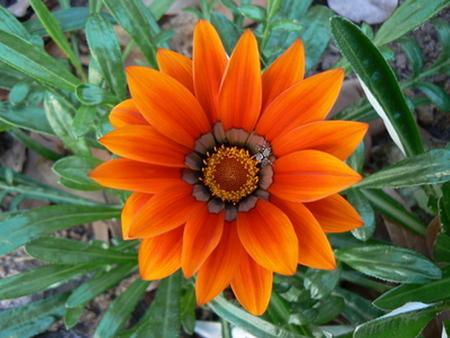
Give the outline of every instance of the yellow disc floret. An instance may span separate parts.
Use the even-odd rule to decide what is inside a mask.
[[[214,148],[215,152],[211,154],[207,153],[208,157],[204,160],[203,175],[201,179],[205,185],[209,188],[213,196],[219,198],[225,202],[230,202],[234,204],[238,203],[243,198],[249,195],[257,188],[259,179],[258,173],[259,171],[258,162],[255,157],[249,154],[249,151],[235,146],[229,147],[222,145],[220,148]]]

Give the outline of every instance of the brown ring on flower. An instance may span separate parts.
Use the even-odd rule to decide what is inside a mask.
[[[245,212],[251,210],[256,204],[258,198],[268,200],[270,194],[266,191],[273,181],[273,162],[276,158],[271,151],[270,145],[264,137],[253,133],[249,133],[242,129],[235,128],[225,131],[219,121],[213,127],[211,132],[203,135],[197,139],[193,151],[185,156],[185,164],[189,167],[182,170],[182,179],[193,186],[192,195],[199,201],[207,202],[209,212],[218,213],[225,209],[225,220],[230,222],[236,219],[238,212]]]

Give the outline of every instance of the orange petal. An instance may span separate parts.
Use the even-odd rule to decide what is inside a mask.
[[[200,269],[196,281],[196,294],[197,302],[200,306],[211,300],[215,297],[227,287],[236,274],[238,270],[244,250],[238,236],[235,222],[230,223],[226,222],[224,225],[222,236],[218,245],[210,255]]]
[[[129,125],[114,130],[103,137],[98,141],[112,152],[120,156],[139,161],[159,165],[171,167],[185,167],[184,161],[186,156],[191,150],[167,138],[161,134],[153,127],[149,125],[145,126]]]
[[[103,163],[94,169],[88,176],[103,186],[111,188],[149,193],[155,193],[170,186],[176,185],[184,182],[181,178],[180,169],[160,166],[139,162],[124,158],[118,158]]]
[[[126,67],[129,86],[135,105],[144,116],[160,133],[173,140],[183,145],[190,147],[194,147],[194,140],[203,134],[210,131],[210,124],[201,106],[191,92],[179,82],[168,75],[152,69],[138,66]]]
[[[170,76],[178,81],[193,93],[194,93],[193,79],[192,68],[192,61],[187,57],[181,54],[165,49],[159,49],[157,52],[157,57],[158,65],[162,73],[164,73]]]
[[[256,133],[262,135],[271,141],[300,126],[309,122],[323,120],[331,109],[335,102],[340,91],[345,72],[341,69],[334,69],[313,76],[292,86],[277,97],[267,108],[263,113],[256,127]]]
[[[159,192],[153,197],[140,210],[134,217],[130,226],[129,238],[144,238],[156,236],[173,229],[185,223],[203,207],[205,207],[203,202],[197,202],[192,195],[192,186],[188,184],[173,186]]]
[[[116,128],[119,128],[126,125],[146,125],[150,124],[147,121],[138,110],[135,105],[132,99],[127,99],[114,107],[109,116],[110,123]]]
[[[276,197],[277,196],[271,196],[271,201],[283,211],[288,216],[292,223],[298,239],[299,249],[298,262],[303,265],[319,269],[326,269],[328,270],[336,268],[335,258],[330,244],[324,232],[313,215],[302,203],[286,201]]]
[[[234,127],[243,129],[249,132],[252,131],[260,114],[262,95],[261,72],[258,48],[256,39],[250,30],[247,30],[239,40],[227,66],[221,86],[219,94],[219,118],[222,122],[226,130]]]
[[[262,111],[279,95],[285,90],[303,79],[305,68],[305,55],[303,45],[301,40],[297,40],[281,55],[269,66],[262,76],[262,88],[263,92]]]
[[[129,234],[131,224],[134,217],[140,210],[150,199],[154,195],[143,193],[133,193],[127,200],[123,208],[121,216],[122,234],[124,239],[126,240],[130,239]]]
[[[255,262],[249,255],[245,253],[242,258],[238,272],[231,282],[231,286],[236,297],[241,305],[250,313],[258,316],[263,314],[267,308],[269,303],[272,290],[273,275],[272,271],[264,268]]]
[[[360,181],[362,177],[347,165],[333,156],[326,153],[314,150],[304,150],[291,153],[276,160],[273,167],[274,171],[274,181],[268,189],[270,193],[274,194],[283,199],[300,202],[308,202],[317,200],[328,196],[345,189]]]
[[[186,278],[190,278],[198,270],[218,244],[222,235],[224,221],[223,212],[217,214],[211,213],[205,208],[204,208],[186,223],[183,241],[182,260],[182,268]]]
[[[328,197],[309,203],[305,203],[305,205],[312,213],[326,233],[334,233],[350,231],[363,225],[363,222],[360,216],[350,203],[337,193]]]
[[[368,124],[364,123],[349,121],[321,121],[311,123],[301,126],[282,136],[277,138],[271,144],[275,155],[280,157],[295,151],[310,149],[322,151],[330,154],[341,160],[345,159],[354,151],[361,141],[365,134],[368,128]]]
[[[195,27],[193,39],[193,70],[194,84],[196,96],[209,118],[211,124],[218,122],[218,100],[219,90],[223,74],[228,61],[228,58],[219,36],[213,26],[208,22],[204,20],[200,20]]]
[[[292,225],[289,219],[281,210],[271,203],[261,199],[259,199],[255,207],[248,212],[239,213],[237,219],[238,231],[239,237],[245,249],[257,263],[270,270],[281,274],[292,275],[296,271],[298,256],[298,242]]]
[[[181,264],[182,237],[183,235],[184,227],[180,226],[170,231],[155,237],[143,239],[140,246],[138,258],[140,275],[145,280],[152,280],[164,278],[170,275],[179,269]]]

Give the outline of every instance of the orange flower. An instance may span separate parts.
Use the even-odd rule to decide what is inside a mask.
[[[349,203],[337,193],[361,180],[360,176],[342,161],[352,153],[365,134],[368,125],[359,122],[323,121],[338,96],[344,76],[342,69],[332,70],[304,79],[304,55],[302,43],[298,40],[261,75],[260,61],[256,39],[249,29],[240,39],[229,59],[212,24],[201,20],[195,28],[193,60],[169,50],[159,50],[157,56],[161,71],[140,67],[127,67],[127,74],[132,98],[116,106],[111,113],[110,121],[116,129],[99,140],[103,145],[122,158],[110,160],[96,168],[89,176],[106,187],[135,191],[124,205],[122,216],[123,235],[125,239],[143,238],[138,255],[141,278],[148,280],[163,278],[181,268],[187,279],[197,273],[196,294],[198,304],[209,302],[230,284],[240,303],[252,314],[261,315],[266,309],[271,295],[273,272],[291,276],[299,264],[321,269],[335,269],[335,260],[325,232],[343,232],[359,227],[363,222]]]

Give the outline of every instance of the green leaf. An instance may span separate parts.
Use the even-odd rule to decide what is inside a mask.
[[[30,78],[26,78],[16,83],[12,88],[9,96],[10,102],[14,105],[19,105],[36,106],[40,104],[43,99],[44,95],[44,87],[32,79]]]
[[[157,34],[154,38],[154,44],[155,44],[157,48],[162,48],[164,44],[168,42],[175,34],[175,31],[171,30],[164,30]]]
[[[80,84],[76,89],[76,95],[79,100],[82,104],[91,106],[104,105],[115,105],[120,102],[119,98],[112,93],[108,90],[102,88],[92,84]],[[121,66],[120,71],[123,70]]]
[[[58,23],[51,14],[50,10],[47,7],[41,0],[29,0],[31,6],[41,22],[49,34],[52,39],[58,46],[68,57],[79,75],[83,78],[85,78],[82,66],[79,58],[71,47]]]
[[[63,238],[49,237],[43,237],[28,244],[25,248],[28,254],[33,257],[46,262],[61,264],[75,265],[88,264],[109,265],[121,263],[133,262],[137,263],[137,255],[133,253],[118,252],[114,250],[101,248],[77,241]]]
[[[391,337],[416,338],[429,321],[436,316],[436,314],[443,310],[443,305],[434,305],[412,310],[395,314],[391,314],[380,317],[358,326],[355,331],[353,337],[356,338],[380,338]]]
[[[450,180],[450,150],[442,148],[443,149],[434,149],[411,158],[408,158],[364,178],[364,180],[355,185],[355,187],[362,188],[378,189],[407,187],[428,184],[435,184],[445,182]]]
[[[45,94],[44,107],[47,118],[56,135],[63,141],[66,146],[73,150],[76,154],[83,155],[90,155],[90,151],[86,143],[83,139],[79,139],[74,136],[71,129],[73,122],[71,112],[74,112],[74,108],[68,105],[58,96],[52,93],[48,92]]]
[[[55,133],[48,122],[47,117],[44,110],[40,108],[23,106],[15,106],[8,102],[0,102],[0,120],[5,122],[16,127],[22,128],[40,133],[51,135],[55,135]]]
[[[105,5],[106,5],[111,13],[117,21],[128,33],[139,47],[149,63],[153,68],[157,69],[156,54],[156,48],[153,43],[151,32],[152,32],[152,27],[148,17],[151,15],[146,7],[138,0],[131,0],[125,2],[121,0],[104,0]]]
[[[16,139],[23,143],[26,147],[42,156],[43,157],[52,161],[58,160],[63,156],[44,146],[35,139],[31,137],[25,132],[18,128],[13,128],[15,129],[8,130],[8,133]]]
[[[332,320],[338,316],[344,310],[345,304],[343,297],[331,296],[316,304],[318,305],[313,308],[317,311],[317,315],[313,322],[313,323],[317,325],[321,325],[326,323]]]
[[[11,299],[17,298],[45,290],[49,288],[53,288],[69,280],[78,276],[83,275],[96,270],[100,267],[96,265],[87,265],[89,264],[75,266],[71,265],[62,265],[52,264],[28,270],[19,274],[4,278],[0,280],[0,300]]]
[[[0,59],[11,66],[24,73],[38,80],[49,84],[58,88],[73,92],[77,85],[82,82],[72,74],[55,59],[45,52],[39,47],[34,44],[8,32],[0,30]]]
[[[192,335],[194,331],[196,320],[195,310],[196,306],[195,289],[193,285],[189,284],[186,291],[182,296],[180,304],[180,313],[181,323],[185,332]]]
[[[376,225],[375,222],[375,215],[372,207],[370,203],[366,197],[359,190],[353,189],[347,190],[347,197],[349,202],[357,211],[361,217],[364,223],[362,227],[352,230],[352,234],[357,238],[362,241],[366,241],[371,238],[375,230]]]
[[[433,303],[450,298],[450,269],[448,266],[443,269],[443,274],[442,279],[424,284],[403,284],[383,294],[372,303],[379,308],[385,310],[393,310],[409,302],[414,302]]]
[[[450,112],[450,95],[445,92],[441,87],[433,83],[428,82],[424,81],[419,81],[421,82],[417,82],[412,86],[422,91],[432,102],[436,107],[444,112]]]
[[[450,231],[450,183],[446,183],[441,186],[442,194],[443,195],[439,198],[438,205],[438,211],[440,224],[442,231],[449,235]]]
[[[27,40],[31,38],[30,34],[28,32],[20,22],[9,10],[2,6],[0,6],[0,29],[8,32]]]
[[[392,70],[382,55],[367,36],[355,25],[348,20],[337,16],[331,18],[331,31],[334,41],[341,52],[346,58],[359,78],[366,94],[369,100],[374,108],[383,120],[391,137],[394,141],[408,157],[422,153],[424,150],[417,125]]]
[[[442,46],[442,50],[438,59],[437,63],[448,63],[450,58],[450,25],[448,22],[441,19],[437,19],[432,21],[433,25],[437,32]]]
[[[238,8],[241,13],[246,17],[252,20],[259,21],[257,22],[262,22],[266,21],[266,11],[263,7],[255,5],[243,5]]]
[[[54,206],[48,206],[25,211],[1,223],[0,224],[0,255],[5,254],[35,239],[65,228],[76,225],[93,222],[99,220],[117,217],[120,215],[120,211],[116,209],[105,207],[94,207],[78,205],[56,205]]]
[[[150,282],[148,281],[144,281],[138,278],[121,294],[111,303],[100,322],[94,335],[94,338],[115,338],[126,323],[127,320],[145,291]]]
[[[73,292],[67,301],[67,307],[71,308],[83,306],[88,302],[117,284],[127,276],[136,271],[136,263],[129,263],[120,265],[109,271],[101,271],[82,284],[76,289]]]
[[[450,263],[450,236],[447,235],[443,233],[439,233],[436,238],[436,240],[433,247],[433,257],[436,263]]]
[[[282,19],[284,20],[278,20],[271,22],[270,26],[272,30],[277,30],[294,31],[298,31],[302,29],[303,29],[303,27],[298,21],[294,20]]]
[[[353,324],[365,322],[383,314],[384,312],[374,307],[370,301],[355,293],[345,289],[338,287],[337,286],[333,292],[333,296],[337,296],[341,297],[345,300],[344,305],[345,303],[344,309],[341,314],[343,316],[349,320]]]
[[[108,85],[117,96],[120,101],[125,100],[127,92],[125,74],[122,59],[122,55],[119,43],[113,28],[109,21],[101,14],[94,14],[89,17],[86,26],[86,35],[92,55],[95,58]]]
[[[211,15],[211,23],[213,24],[217,31],[223,44],[226,51],[230,56],[240,36],[240,30],[236,25],[223,15],[219,13],[213,12]]]
[[[66,310],[64,316],[64,322],[66,329],[69,329],[76,325],[81,317],[81,316],[85,308],[83,304],[82,306],[74,307],[66,307]]]
[[[208,303],[209,307],[219,316],[232,324],[237,326],[243,329],[249,333],[260,338],[271,338],[275,337],[292,338],[307,338],[307,336],[295,334],[285,330],[258,317],[254,316],[230,303],[226,301],[224,297],[220,295]]]
[[[304,287],[309,290],[313,299],[319,299],[328,297],[338,283],[341,272],[341,269],[329,270],[321,270],[317,269],[309,268],[305,275],[304,283]]]
[[[85,135],[89,130],[92,126],[95,120],[96,116],[96,107],[92,106],[82,105],[77,109],[72,125],[72,131],[75,137],[81,137]]]
[[[8,65],[4,64],[4,62],[0,61],[0,77],[3,81],[0,81],[0,88],[8,90],[11,90],[15,84],[19,82],[21,80],[26,77],[25,75],[13,69],[6,69],[2,66],[9,67]]]
[[[176,0],[155,0],[150,4],[149,8],[156,20],[159,20],[167,11],[172,5],[175,1]]]
[[[336,115],[331,118],[334,120],[350,120],[364,122],[370,122],[379,118],[375,111],[369,102],[366,97],[363,97],[358,99],[350,105],[345,108]]]
[[[59,175],[67,180],[72,181],[76,183],[82,184],[85,189],[83,190],[95,190],[104,189],[104,187],[100,185],[87,176],[93,169],[102,163],[102,161],[98,159],[93,157],[81,156],[68,156],[56,162],[52,169]]]
[[[374,39],[374,43],[379,46],[385,45],[390,42],[394,41],[427,21],[445,7],[448,6],[448,0],[405,0],[383,24],[378,31]]]
[[[70,293],[63,293],[17,307],[1,311],[0,322],[0,326],[2,329],[0,333],[0,338],[28,337],[32,337],[46,330],[56,321],[63,316],[65,309],[65,302]]]
[[[413,78],[419,75],[422,69],[423,65],[422,52],[420,47],[416,40],[410,37],[404,36],[398,40],[405,54],[409,60],[411,64],[413,72]]]
[[[57,23],[61,28],[63,32],[75,31],[77,30],[84,29],[87,19],[90,13],[89,8],[83,7],[71,7],[71,8],[59,10],[51,13]],[[37,35],[43,37],[48,36],[48,33],[42,24],[38,19],[33,19],[35,20],[30,20],[24,23],[24,27],[27,29],[30,34]],[[103,14],[111,23],[115,22],[111,15],[104,13]]]
[[[441,278],[441,270],[434,264],[426,258],[418,253],[413,251],[397,247],[381,245],[356,247],[336,250],[336,257],[347,264],[354,269],[368,275],[388,281],[400,283],[426,283]]]

